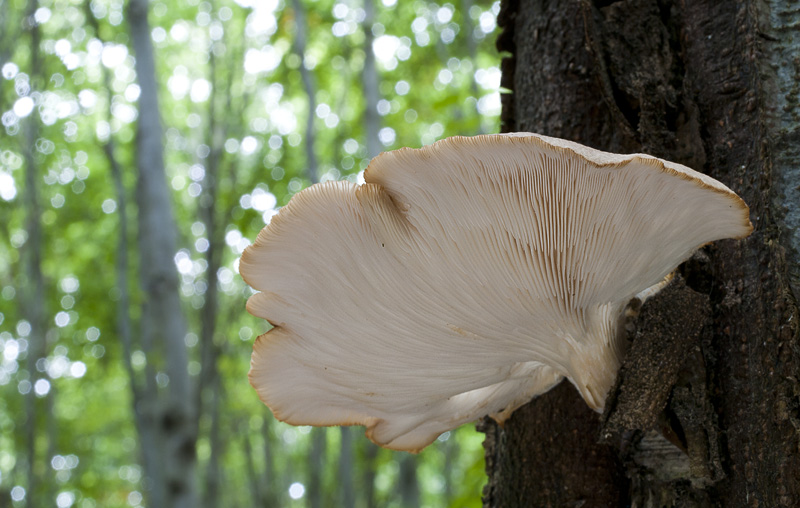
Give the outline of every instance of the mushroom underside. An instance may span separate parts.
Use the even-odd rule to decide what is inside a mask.
[[[749,234],[746,205],[724,186],[683,167],[644,156],[618,156],[588,160],[567,147],[547,143],[548,138],[487,136],[457,144],[451,139],[420,150],[400,150],[377,157],[366,171],[367,184],[329,183],[312,186],[293,197],[241,257],[240,270],[247,283],[259,291],[248,302],[248,311],[273,323],[276,327],[255,342],[250,381],[278,419],[300,425],[365,425],[371,440],[388,448],[416,451],[431,443],[441,433],[490,413],[502,422],[513,410],[567,377],[591,407],[601,410],[623,355],[616,327],[621,310],[635,294],[655,286],[700,245],[722,238]]]

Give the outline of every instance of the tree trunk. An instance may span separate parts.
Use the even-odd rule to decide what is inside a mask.
[[[475,28],[474,23],[469,13],[474,4],[472,0],[461,0],[462,22],[462,30],[465,34],[464,37],[466,38],[469,58],[472,63],[477,66],[478,60],[477,56],[478,50],[478,41],[475,35]],[[479,89],[477,80],[474,73],[470,81],[470,90],[475,100],[474,104],[475,114],[480,115],[480,112],[477,106],[481,94]],[[477,134],[486,134],[483,124],[481,121],[478,126]]]
[[[163,155],[162,131],[158,99],[154,55],[148,19],[148,0],[130,0],[127,14],[135,55],[135,68],[140,90],[136,143],[138,178],[137,193],[140,263],[139,267],[143,298],[141,318],[141,332],[143,348],[147,355],[148,365],[156,365],[165,396],[156,401],[146,400],[150,415],[148,422],[156,437],[162,460],[161,474],[148,478],[152,488],[150,505],[180,508],[195,508],[197,504],[195,480],[196,458],[195,454],[196,434],[194,396],[187,369],[188,362],[185,340],[187,329],[182,310],[178,288],[178,274],[173,260],[176,252],[176,225],[172,214],[170,193],[166,178]]]
[[[364,40],[364,63],[361,76],[362,80],[362,87],[365,99],[365,107],[363,119],[366,139],[367,156],[370,160],[382,152],[378,134],[381,127],[381,119],[377,109],[380,98],[380,92],[379,88],[380,78],[377,68],[373,47],[374,38],[372,32],[372,28],[375,21],[375,0],[363,0],[363,7],[365,14],[363,22]]]
[[[412,508],[420,506],[420,492],[417,474],[417,455],[403,454],[399,460],[399,465],[398,492],[400,500],[400,506],[404,508]]]
[[[503,30],[497,46],[513,55],[503,62],[503,85],[514,93],[503,96],[503,130],[530,131],[574,140],[596,148],[620,153],[643,152],[688,165],[725,183],[749,204],[755,232],[744,241],[725,240],[706,247],[680,267],[677,281],[643,306],[633,323],[632,344],[602,417],[589,410],[569,383],[564,383],[518,410],[502,429],[489,420],[483,422],[489,482],[484,490],[484,506],[681,507],[797,506],[800,502],[800,352],[796,295],[800,238],[800,162],[797,97],[800,9],[774,1],[586,0],[568,2],[514,0],[505,3],[498,21]]]
[[[198,161],[205,169],[198,206],[198,215],[204,225],[207,242],[205,253],[207,286],[200,312],[200,348],[201,372],[197,382],[195,432],[200,435],[200,421],[205,418],[210,422],[206,430],[210,451],[204,472],[203,505],[207,508],[216,508],[219,504],[222,479],[221,457],[223,453],[223,440],[220,427],[220,402],[222,389],[218,366],[221,349],[215,340],[219,307],[219,293],[217,273],[221,265],[224,239],[219,226],[219,202],[220,168],[223,150],[222,144],[225,137],[225,123],[219,121],[221,110],[231,112],[231,88],[219,83],[220,72],[213,48],[214,42],[209,38],[209,54],[208,79],[211,84],[206,121],[207,129],[205,136],[209,152],[205,160]],[[228,89],[227,96],[223,98],[220,89]]]
[[[338,461],[337,481],[338,505],[342,508],[354,508],[356,496],[353,478],[354,462],[354,455],[353,428],[343,425],[340,429],[340,451]]]
[[[315,149],[315,134],[314,123],[316,108],[316,95],[314,79],[312,71],[306,67],[305,61],[306,51],[306,42],[308,38],[308,29],[305,11],[300,0],[292,0],[292,7],[294,11],[295,22],[294,51],[299,57],[301,62],[299,69],[307,99],[307,112],[304,143],[306,155],[306,169],[304,174],[311,184],[318,182],[318,167]]]
[[[275,462],[274,445],[272,437],[271,426],[274,420],[271,414],[265,414],[262,423],[264,467],[264,473],[262,477],[263,494],[264,506],[268,507],[277,505],[277,486],[279,482],[276,476],[274,461]]]
[[[122,361],[129,380],[129,387],[131,395],[131,407],[139,442],[139,450],[146,478],[160,477],[160,457],[157,452],[157,447],[152,446],[155,442],[153,426],[147,425],[142,412],[144,392],[140,376],[136,373],[132,361],[132,355],[135,347],[133,327],[131,316],[131,293],[128,281],[130,267],[129,258],[129,240],[128,193],[123,178],[123,170],[117,156],[114,138],[111,134],[102,147],[107,159],[117,201],[117,212],[119,219],[117,247],[115,258],[115,278],[119,296],[116,307],[116,329],[122,348]],[[102,78],[107,100],[106,121],[110,124],[113,117],[111,109],[114,93],[111,83],[110,73],[107,67],[102,66]],[[86,18],[96,38],[102,41],[98,21],[91,9],[91,0],[86,0],[83,5]],[[164,503],[154,497],[152,489],[149,498],[153,505],[158,506]],[[156,392],[153,388],[150,392],[155,399]]]
[[[321,508],[323,505],[324,491],[324,474],[326,459],[327,433],[327,428],[322,428],[316,427],[311,430],[311,446],[308,460],[307,506],[310,508]]]
[[[375,484],[378,460],[378,456],[380,449],[377,445],[367,440],[360,440],[361,452],[361,460],[363,464],[363,472],[361,481],[364,503],[367,508],[374,508],[378,506]]]
[[[43,501],[48,489],[43,477],[48,470],[45,465],[46,460],[41,460],[39,437],[42,433],[42,404],[37,400],[36,387],[37,381],[46,378],[37,367],[39,360],[47,356],[45,309],[46,301],[42,259],[44,244],[41,222],[42,208],[40,202],[40,190],[41,172],[35,151],[36,141],[40,134],[39,128],[40,122],[38,108],[35,108],[28,118],[22,121],[24,140],[23,154],[25,162],[25,184],[22,196],[22,205],[25,211],[25,230],[28,236],[22,251],[23,276],[18,287],[24,288],[21,292],[22,314],[29,326],[26,368],[30,376],[28,390],[25,394],[25,449],[27,457],[26,477],[27,482],[26,507],[33,508]],[[25,25],[29,32],[31,89],[29,93],[34,97],[42,90],[43,75],[40,51],[41,35],[38,22],[34,21],[34,14],[38,8],[38,2],[34,0],[28,3],[27,15]]]

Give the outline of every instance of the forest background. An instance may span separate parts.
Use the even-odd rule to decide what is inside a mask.
[[[418,147],[448,136],[497,132],[500,107],[500,57],[494,48],[498,2],[464,0],[442,3],[419,0],[189,0],[185,2],[93,0],[0,0],[0,491],[0,507],[75,507],[206,506],[480,506],[480,491],[485,479],[481,435],[470,425],[447,434],[418,456],[379,449],[367,441],[360,429],[291,427],[274,420],[247,382],[251,345],[268,324],[245,313],[244,304],[251,291],[238,276],[237,265],[241,252],[291,195],[318,180],[358,179],[371,158],[380,152],[405,146]],[[170,462],[176,449],[184,455],[182,464]]]

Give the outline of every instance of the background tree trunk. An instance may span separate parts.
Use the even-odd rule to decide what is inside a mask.
[[[372,33],[372,28],[375,21],[375,9],[374,0],[363,0],[365,15],[363,23],[364,37],[364,62],[361,76],[362,80],[362,86],[365,97],[365,107],[363,119],[366,136],[367,155],[370,160],[379,154],[383,150],[378,135],[382,121],[377,109],[380,98],[380,92],[379,88],[380,78],[377,68],[373,47],[374,37]]]
[[[299,69],[307,99],[307,111],[304,143],[306,159],[305,177],[313,184],[319,181],[318,166],[315,148],[315,131],[314,126],[316,106],[316,95],[314,79],[311,69],[307,68],[305,63],[306,51],[306,42],[308,38],[308,29],[304,7],[300,0],[292,0],[292,7],[294,11],[295,23],[294,50],[300,59]]]
[[[338,506],[345,508],[353,508],[355,505],[356,494],[353,475],[354,467],[354,456],[353,429],[343,425],[340,429],[340,450],[338,460],[337,482]]]
[[[177,230],[172,211],[171,198],[164,167],[162,132],[155,67],[155,61],[148,15],[148,0],[129,0],[127,15],[135,56],[135,68],[140,89],[136,140],[138,177],[136,200],[138,208],[138,230],[140,261],[139,272],[143,296],[143,303],[140,323],[142,342],[148,365],[155,365],[163,394],[158,401],[149,400],[145,402],[151,417],[144,420],[152,426],[142,438],[154,433],[157,448],[161,454],[160,474],[149,478],[151,505],[155,507],[195,508],[197,504],[195,477],[196,465],[196,413],[194,392],[188,373],[188,356],[185,343],[187,327],[182,310],[178,286],[178,273],[174,263]],[[149,397],[153,396],[152,388],[148,392]],[[152,378],[146,382],[152,387]]]
[[[796,297],[800,206],[797,102],[800,44],[796,28],[800,11],[786,2],[755,1],[587,0],[565,2],[514,0],[504,3],[498,22],[504,30],[497,46],[513,55],[504,61],[502,85],[514,93],[503,96],[503,130],[530,131],[574,140],[602,150],[622,153],[643,152],[685,164],[722,181],[747,201],[755,231],[746,241],[725,240],[706,247],[678,270],[682,277],[667,290],[644,305],[631,333],[632,344],[603,416],[592,413],[566,382],[517,411],[502,429],[489,420],[483,422],[489,482],[484,492],[485,507],[546,506],[661,506],[796,506],[800,501],[800,347]]]
[[[27,239],[23,248],[24,270],[20,286],[23,305],[23,315],[28,324],[28,353],[26,365],[30,377],[25,394],[25,436],[27,460],[26,474],[27,482],[26,508],[34,508],[49,494],[45,479],[47,459],[42,456],[40,438],[42,434],[43,406],[37,399],[36,381],[46,380],[46,376],[39,367],[39,362],[47,356],[46,322],[45,309],[46,302],[44,276],[42,269],[44,242],[41,221],[42,210],[40,192],[41,171],[35,150],[40,124],[38,111],[34,110],[24,123],[25,148],[23,152],[25,163],[25,184],[22,202],[25,211]],[[39,24],[33,20],[39,3],[35,0],[28,3],[26,27],[29,32],[31,87],[31,95],[38,94],[42,86],[42,61],[40,53],[41,34]],[[47,398],[53,397],[53,393],[47,393]]]

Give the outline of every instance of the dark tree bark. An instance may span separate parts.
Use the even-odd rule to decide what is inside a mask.
[[[800,213],[800,160],[797,98],[800,69],[799,9],[787,2],[760,0],[665,0],[581,1],[512,0],[505,3],[498,20],[503,30],[497,47],[512,54],[503,64],[503,86],[514,92],[503,97],[503,130],[530,131],[574,140],[599,149],[621,153],[645,152],[684,164],[724,182],[747,201],[756,231],[744,241],[725,240],[706,247],[679,268],[676,282],[645,304],[630,325],[631,345],[603,416],[591,412],[567,382],[518,410],[502,429],[489,420],[483,422],[489,482],[484,492],[484,507],[550,506],[769,507],[800,505],[800,347],[796,298]]]

